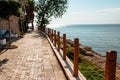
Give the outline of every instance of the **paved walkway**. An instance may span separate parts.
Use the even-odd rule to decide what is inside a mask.
[[[66,79],[60,66],[54,54],[51,49],[49,44],[48,43],[47,39],[42,35],[35,32],[31,32],[33,33],[28,33],[21,39],[13,43],[13,44],[18,46],[18,48],[17,49],[13,49],[5,51],[0,53],[0,59],[2,62],[3,63],[1,67],[0,68],[0,80],[66,80]]]

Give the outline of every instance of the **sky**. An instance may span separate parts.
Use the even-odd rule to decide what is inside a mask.
[[[62,18],[53,19],[50,23],[52,23],[49,25],[63,25],[78,24],[120,24],[120,0],[68,0],[68,7],[67,11],[62,17]]]

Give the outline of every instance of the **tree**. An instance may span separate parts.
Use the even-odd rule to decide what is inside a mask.
[[[20,14],[19,9],[21,5],[20,3],[13,0],[8,0],[10,1],[0,1],[0,19],[7,19],[9,23],[9,46],[11,41],[11,35],[10,37],[11,33],[10,26],[10,22],[9,17],[13,15],[18,16],[19,18]]]
[[[8,16],[14,15],[19,17],[20,15],[19,9],[21,5],[20,3],[13,0],[8,0],[10,1],[0,1],[0,18],[3,19],[8,19],[10,17]]]
[[[67,2],[69,1],[65,0],[39,0],[37,5],[36,8],[38,22],[36,22],[40,24],[40,27],[45,27],[46,25],[47,24],[51,21],[52,17],[56,17],[54,18],[60,17],[66,12],[67,6]]]
[[[28,3],[25,6],[26,7],[26,13],[27,13],[27,23],[30,23],[30,22],[32,23],[32,30],[34,30],[33,20],[34,21],[34,11],[35,11],[35,3],[34,0],[28,0]],[[32,21],[32,22],[31,21]]]

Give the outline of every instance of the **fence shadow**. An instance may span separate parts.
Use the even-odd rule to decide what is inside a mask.
[[[6,58],[4,58],[4,59],[0,61],[0,67],[4,64],[5,64],[10,60]]]
[[[0,49],[0,55],[1,55],[9,49]]]

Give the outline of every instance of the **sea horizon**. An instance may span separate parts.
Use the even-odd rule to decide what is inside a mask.
[[[93,50],[98,53],[102,54],[104,56],[106,55],[106,51],[109,50],[113,50],[117,51],[118,55],[117,60],[119,64],[120,62],[120,43],[119,39],[120,41],[120,35],[119,37],[120,31],[120,24],[71,24],[73,25],[68,25],[59,27],[55,27],[52,29],[54,29],[61,32],[61,37],[64,32],[67,36],[67,38],[73,40],[75,38],[79,38],[81,44],[87,46],[92,47]]]
[[[105,24],[107,23],[103,24],[99,24],[95,23],[97,24],[93,23],[94,24],[90,23],[92,24],[51,24],[47,25],[47,28],[53,28],[54,29],[55,28],[68,26],[69,26],[82,25],[118,25],[119,27],[120,24],[118,23],[119,24],[114,23],[110,24],[111,23]]]

